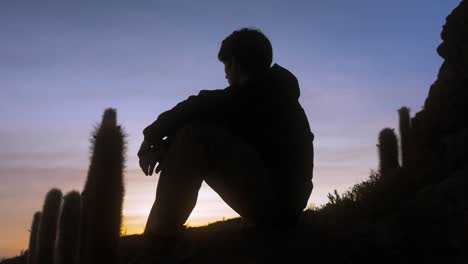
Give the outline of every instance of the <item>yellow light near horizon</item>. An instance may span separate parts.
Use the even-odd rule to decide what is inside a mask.
[[[131,216],[124,216],[121,229],[121,236],[139,234],[143,233],[146,225],[147,217],[146,215],[141,215],[137,216],[133,215]],[[196,227],[205,226],[211,223],[215,222],[230,219],[236,216],[230,216],[229,218],[225,217],[213,216],[199,217],[201,216],[196,216],[191,218],[184,224],[188,227]]]
[[[141,217],[137,217],[133,216],[130,221],[127,217],[124,217],[121,229],[121,235],[123,236],[127,235],[142,234],[144,230],[146,222],[146,218],[142,216]]]
[[[136,175],[129,175],[137,180],[127,182],[127,188],[124,200],[123,211],[123,218],[121,232],[122,235],[140,234],[144,231],[147,219],[153,205],[157,183],[156,179],[141,178]],[[197,204],[186,223],[186,226],[194,227],[207,225],[214,222],[239,216],[229,206],[225,204],[223,200],[205,183],[203,183],[198,196]]]

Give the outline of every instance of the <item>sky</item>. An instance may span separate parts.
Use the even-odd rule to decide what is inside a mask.
[[[202,89],[221,89],[227,86],[223,65],[216,58],[222,40],[233,31],[245,27],[258,28],[271,40],[274,56],[273,61],[293,72],[298,79],[301,89],[300,101],[308,117],[315,139],[314,189],[309,204],[320,205],[327,201],[326,194],[335,190],[344,191],[367,178],[371,169],[377,169],[378,161],[376,146],[379,131],[385,127],[398,128],[397,110],[402,106],[410,107],[413,114],[422,108],[430,86],[435,79],[442,61],[436,52],[445,18],[458,4],[459,0],[404,0],[382,1],[365,0],[255,1],[191,1],[187,0],[159,1],[153,0],[47,1],[1,0],[0,8],[0,258],[13,256],[28,247],[29,230],[34,212],[41,210],[45,194],[54,186],[65,193],[83,188],[89,163],[89,137],[94,127],[100,120],[103,110],[109,107],[117,108],[119,122],[126,131],[128,144],[125,183],[123,230],[128,234],[142,232],[155,195],[158,176],[147,177],[139,171],[136,154],[143,138],[142,129],[155,120],[159,114]],[[204,185],[200,191],[198,203],[187,223],[195,226],[238,216],[208,186]]]

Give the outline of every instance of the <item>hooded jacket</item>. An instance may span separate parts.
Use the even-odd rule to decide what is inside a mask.
[[[310,129],[309,123],[302,107],[299,102],[300,91],[297,78],[290,72],[276,63],[271,68],[240,86],[230,86],[221,90],[202,90],[197,96],[191,96],[170,110],[163,113],[151,125],[144,129],[145,140],[152,143],[158,143],[164,137],[173,135],[183,126],[194,120],[213,125],[218,125],[225,128],[231,133],[240,137],[258,151],[268,171],[272,186],[281,199],[282,206],[299,211],[305,208],[313,187],[312,183],[313,159],[313,142],[314,136]]]

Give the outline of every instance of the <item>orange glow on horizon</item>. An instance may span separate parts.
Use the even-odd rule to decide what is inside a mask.
[[[139,215],[137,216],[134,215],[130,216],[124,216],[121,229],[121,236],[130,235],[135,235],[142,234],[144,231],[147,219],[147,215]],[[237,216],[231,216],[227,217],[211,217],[191,218],[184,224],[188,227],[197,227],[206,226],[210,224],[218,221],[222,221],[234,218]]]

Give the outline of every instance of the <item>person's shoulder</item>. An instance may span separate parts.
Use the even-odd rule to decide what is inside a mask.
[[[230,93],[231,87],[229,86],[223,89],[207,90],[201,90],[198,95],[201,96],[210,96],[225,95],[229,93]]]

